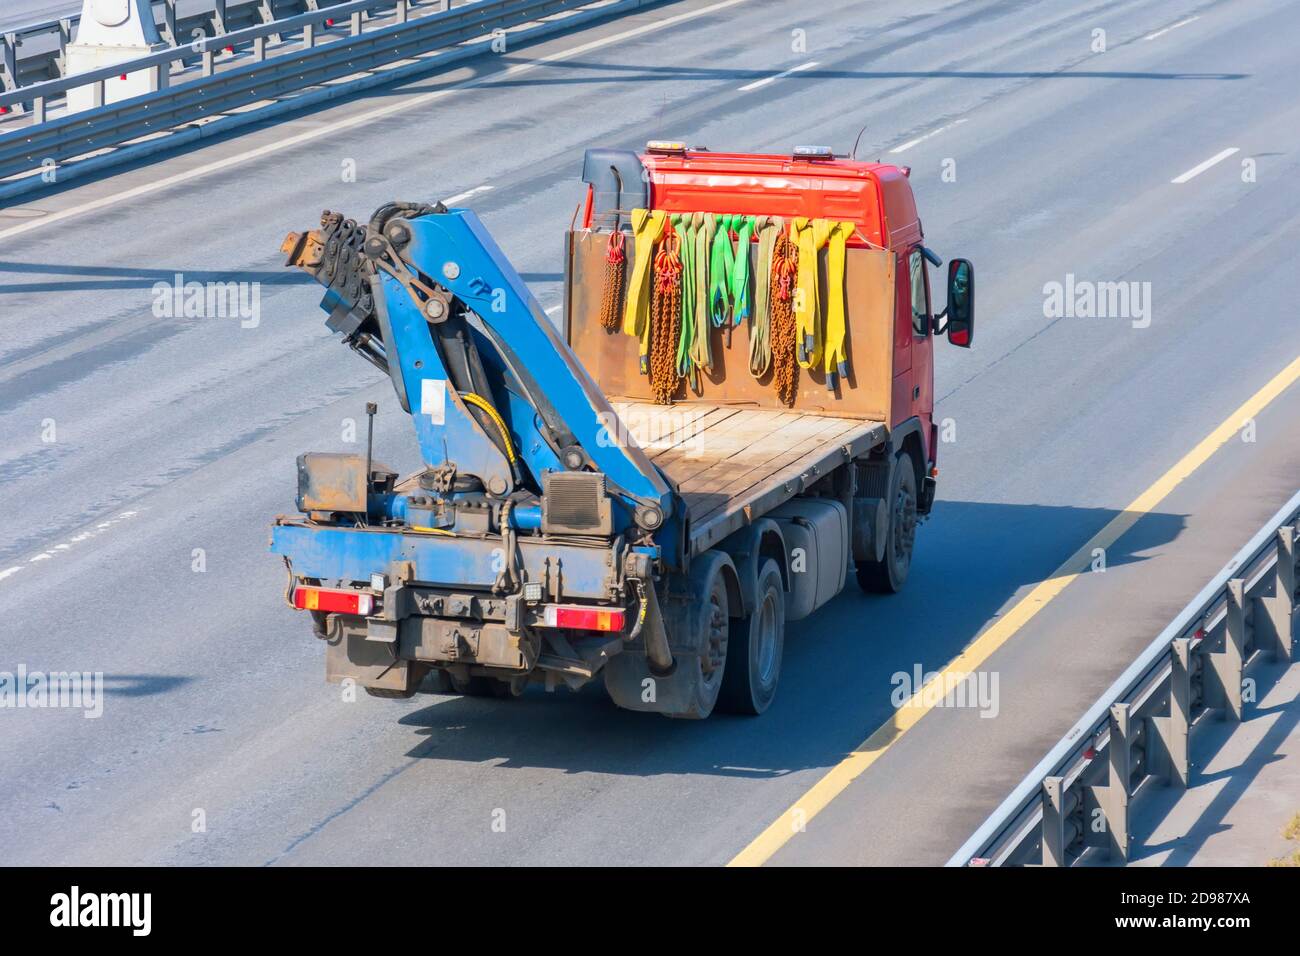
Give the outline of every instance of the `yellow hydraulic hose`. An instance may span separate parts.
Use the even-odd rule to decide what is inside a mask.
[[[509,462],[513,467],[517,462],[517,456],[504,421],[494,407],[485,399],[476,393],[468,392],[459,392],[460,397],[466,402],[479,408],[488,414],[501,436],[505,446],[506,454]]]

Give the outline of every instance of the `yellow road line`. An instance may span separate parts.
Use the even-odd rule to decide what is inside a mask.
[[[1147,514],[1236,434],[1246,421],[1253,418],[1300,377],[1300,357],[1296,358],[1074,553],[1045,580],[1041,582],[919,690],[885,723],[835,766],[732,860],[728,866],[760,866],[767,861],[814,817],[874,763],[934,706],[925,702],[927,690],[933,685],[940,688],[973,672],[1092,564],[1094,548],[1109,548],[1142,517]]]

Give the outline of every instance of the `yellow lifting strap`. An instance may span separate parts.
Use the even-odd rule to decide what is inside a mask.
[[[834,391],[837,376],[843,379],[848,373],[848,356],[845,349],[846,325],[845,302],[846,247],[847,239],[853,235],[855,224],[848,221],[831,222],[829,233],[827,257],[827,314],[824,351],[824,365],[827,388]]]
[[[821,364],[823,344],[818,325],[818,252],[828,241],[833,223],[826,220],[797,217],[792,220],[791,237],[799,251],[797,279],[793,307],[796,330],[796,353],[800,368],[815,369]]]
[[[631,214],[634,242],[634,263],[627,294],[622,328],[624,333],[640,338],[641,372],[645,373],[650,339],[650,281],[654,246],[664,231],[668,215],[663,211],[651,211],[644,209],[634,209]]]

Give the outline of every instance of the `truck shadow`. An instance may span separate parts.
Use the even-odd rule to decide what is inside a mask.
[[[573,693],[532,688],[520,699],[439,698],[436,704],[410,712],[400,722],[424,738],[408,752],[411,757],[470,762],[494,761],[501,768],[544,768],[634,776],[687,773],[762,779],[835,764],[892,715],[893,674],[940,669],[965,648],[1021,589],[1045,579],[1085,541],[1120,513],[1110,509],[968,502],[939,502],[921,533],[909,583],[901,595],[864,595],[850,577],[842,594],[811,617],[787,628],[781,685],[774,706],[760,719],[717,715],[701,723],[617,710],[598,685]],[[1105,556],[1108,568],[1141,561],[1178,537],[1186,516],[1154,512],[1141,518]]]

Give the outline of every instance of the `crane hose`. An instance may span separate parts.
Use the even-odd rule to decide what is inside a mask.
[[[467,403],[476,407],[485,412],[499,433],[504,444],[505,454],[512,468],[517,465],[518,457],[506,425],[504,421],[495,408],[483,397],[473,392],[462,391],[458,394]]]

